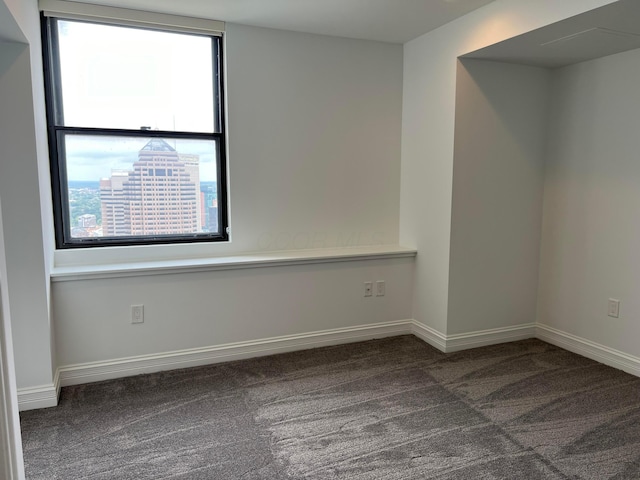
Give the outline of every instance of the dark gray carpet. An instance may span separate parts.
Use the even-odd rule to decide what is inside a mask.
[[[640,479],[640,379],[539,341],[530,340],[444,355],[411,335],[210,366],[64,388],[59,407],[21,414],[27,475],[29,480],[124,479],[243,479],[373,480],[378,479]]]

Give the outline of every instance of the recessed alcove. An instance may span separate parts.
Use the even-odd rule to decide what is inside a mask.
[[[635,294],[640,286],[640,274],[634,266],[639,259],[640,225],[637,212],[640,201],[640,90],[640,1],[622,0],[458,57],[456,96],[448,318],[447,334],[456,334],[472,331],[475,321],[490,329],[535,323],[592,340],[617,350],[638,353],[637,343],[632,340],[640,331],[633,319],[640,314],[640,301]],[[609,297],[621,299],[627,314],[614,322],[605,313]]]

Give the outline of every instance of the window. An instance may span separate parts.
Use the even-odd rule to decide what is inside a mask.
[[[220,35],[136,25],[117,24],[112,21],[60,16],[47,13],[42,18],[48,127],[56,240],[57,248],[213,241],[227,241],[225,146],[222,76],[222,40]]]

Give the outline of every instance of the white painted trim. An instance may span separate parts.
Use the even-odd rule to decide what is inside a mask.
[[[416,336],[435,348],[443,352],[446,352],[447,346],[447,339],[446,335],[422,323],[412,319],[412,333]]]
[[[327,263],[402,258],[411,258],[417,256],[417,250],[394,245],[384,246],[354,247],[335,249],[305,250],[260,253],[223,257],[196,258],[161,261],[131,262],[121,264],[79,265],[56,267],[51,271],[51,278],[52,282],[70,281],[165,274],[175,274],[222,270],[288,266]]]
[[[640,358],[632,356],[596,343],[541,324],[528,324],[453,335],[446,335],[416,320],[400,320],[389,322],[342,328],[240,342],[200,348],[123,358],[107,361],[65,366],[58,369],[51,385],[18,390],[19,406],[20,411],[56,406],[61,386],[68,386],[167,370],[205,365],[312,348],[349,343],[406,334],[412,334],[441,351],[447,353],[530,338],[536,338],[640,377]]]
[[[19,418],[12,329],[7,281],[6,253],[4,239],[4,231],[2,215],[2,207],[0,204],[0,396],[0,478],[7,480],[25,480],[25,475],[22,442]]]
[[[413,334],[443,352],[447,353],[485,346],[530,338],[534,338],[536,334],[536,326],[534,323],[466,333],[464,334],[446,335],[420,322],[413,320],[412,322]]]
[[[161,13],[121,8],[62,0],[39,0],[39,8],[45,15],[54,17],[111,23],[154,28],[162,28],[171,30],[202,34],[219,34],[225,31],[225,22],[208,19],[166,14]]]
[[[81,384],[153,372],[198,366],[306,349],[341,344],[412,333],[412,319],[320,331],[303,334],[268,338],[253,341],[232,343],[222,345],[117,359],[110,361],[71,365],[60,368],[60,385],[65,386]]]
[[[405,334],[413,334],[443,352],[447,352],[533,337],[536,329],[530,325],[511,327],[448,337],[432,328],[414,320],[396,321],[320,331],[206,347],[116,359],[108,361],[63,366],[59,370],[60,386],[68,386],[167,370],[192,367],[325,346],[336,345]]]
[[[52,384],[35,387],[25,388],[18,389],[18,405],[19,411],[23,411],[37,409],[53,407],[57,406],[61,387],[60,378],[60,368],[56,372],[56,373]]]
[[[541,340],[602,363],[640,377],[640,358],[625,353],[588,340],[559,330],[543,324],[538,323],[536,337]]]
[[[446,336],[446,352],[453,352],[463,350],[526,339],[535,338],[536,334],[536,323],[513,326],[486,330]]]
[[[25,476],[20,428],[18,412],[18,405],[12,342],[7,293],[4,284],[4,278],[6,274],[5,255],[3,240],[2,219],[0,213],[0,478],[7,480],[24,480]]]

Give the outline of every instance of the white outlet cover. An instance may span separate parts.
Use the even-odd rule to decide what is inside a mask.
[[[131,305],[131,323],[134,324],[144,323],[144,305]]]

